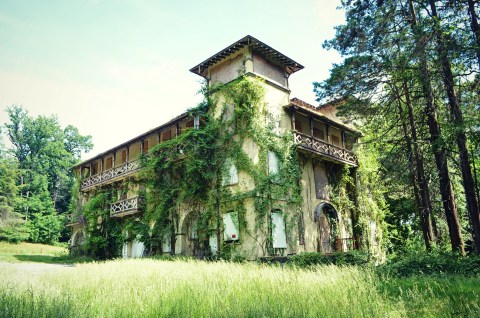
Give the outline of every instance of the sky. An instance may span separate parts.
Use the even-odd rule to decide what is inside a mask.
[[[13,105],[22,105],[32,116],[56,114],[63,128],[70,124],[78,128],[81,134],[93,136],[94,149],[81,157],[86,159],[115,146],[163,123],[197,105],[202,97],[197,93],[201,86],[201,78],[188,70],[246,35],[251,35],[303,65],[304,69],[289,77],[291,95],[316,105],[312,82],[326,80],[333,63],[342,61],[337,52],[324,50],[321,44],[335,35],[334,26],[344,23],[343,12],[336,9],[340,0],[244,0],[240,1],[216,0],[156,0],[82,0],[39,1],[33,0],[1,0],[0,5],[0,126],[9,120],[4,108]]]

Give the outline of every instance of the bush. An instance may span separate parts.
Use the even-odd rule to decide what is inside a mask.
[[[439,276],[450,275],[475,276],[480,275],[480,257],[476,256],[472,256],[464,257],[456,253],[436,252],[429,253],[413,253],[395,257],[377,268],[380,273],[387,274],[399,277],[404,277],[420,275],[435,275]]]
[[[327,255],[314,252],[305,252],[291,257],[288,262],[290,264],[298,267],[305,268],[318,265],[335,265],[339,266],[356,265],[363,265],[369,263],[370,258],[369,255],[361,252],[335,253]]]

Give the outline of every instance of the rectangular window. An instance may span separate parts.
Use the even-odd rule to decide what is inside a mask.
[[[239,239],[238,222],[238,214],[235,212],[228,212],[223,215],[224,235],[224,241],[238,241]]]
[[[142,145],[143,153],[148,153],[149,146],[148,141],[148,139],[144,140],[143,139]]]
[[[238,183],[238,173],[237,169],[235,165],[231,160],[227,160],[224,167],[228,168],[228,171],[226,171],[226,175],[223,176],[222,185],[224,186],[229,185],[233,185]]]
[[[323,140],[325,139],[324,135],[324,131],[321,129],[314,127],[313,128],[313,137],[317,138],[318,139]]]
[[[123,149],[121,155],[121,162],[124,163],[127,161],[127,149]]]
[[[194,121],[193,119],[186,122],[186,128],[193,128],[194,126]]]
[[[272,240],[273,248],[287,248],[284,217],[282,213],[280,212],[272,212],[271,216],[272,226]]]
[[[338,146],[342,145],[340,143],[340,138],[334,135],[331,136],[331,141],[333,145]]]
[[[113,164],[113,157],[108,157],[105,162],[105,170],[110,170],[112,168]]]
[[[164,131],[162,134],[162,141],[167,141],[171,139],[171,130],[167,130],[169,131]]]
[[[272,151],[268,151],[268,163],[269,175],[273,175],[278,174],[279,170],[279,163],[277,155],[273,152]]]
[[[303,132],[302,127],[302,123],[300,121],[296,121],[295,124],[295,130],[299,132]]]
[[[98,162],[94,162],[93,164],[92,162],[91,170],[92,168],[92,173],[90,174],[94,175],[97,175],[99,171],[98,170]]]

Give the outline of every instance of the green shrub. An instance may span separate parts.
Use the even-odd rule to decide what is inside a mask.
[[[354,265],[363,265],[369,263],[369,255],[361,252],[335,253],[327,255],[314,252],[307,252],[292,256],[287,263],[297,267],[306,268],[318,265],[335,265],[339,266]]]
[[[399,256],[378,267],[378,272],[399,277],[405,277],[419,275],[435,275],[440,276],[451,275],[476,276],[480,274],[480,257],[476,256],[472,256],[464,257],[460,255],[452,253],[438,252],[425,253],[412,253]]]

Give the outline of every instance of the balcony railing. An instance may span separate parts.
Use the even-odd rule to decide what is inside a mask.
[[[96,175],[91,176],[81,181],[81,190],[84,190],[88,188],[99,184],[108,181],[117,177],[122,177],[132,173],[136,171],[140,168],[140,164],[138,160],[134,161],[128,162],[113,168],[107,171],[102,172]]]
[[[84,225],[86,223],[85,221],[85,217],[82,215],[70,214],[66,216],[66,226]]]
[[[356,155],[352,152],[346,149],[330,144],[311,136],[306,135],[302,133],[295,131],[294,134],[295,142],[302,148],[327,157],[334,160],[349,164],[353,166],[358,166],[358,161]]]
[[[110,216],[113,217],[121,217],[141,212],[139,206],[141,202],[141,198],[137,196],[132,198],[122,200],[112,203],[110,207]]]

